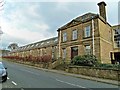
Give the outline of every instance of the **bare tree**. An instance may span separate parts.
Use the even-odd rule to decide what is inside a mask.
[[[19,47],[17,43],[13,43],[9,45],[8,48],[8,49],[13,50],[18,48]]]

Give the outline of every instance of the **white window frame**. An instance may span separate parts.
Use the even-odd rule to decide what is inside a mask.
[[[85,45],[85,54],[86,54],[90,55],[91,53],[91,46],[89,45]]]
[[[67,41],[67,33],[65,31],[63,34],[63,42]]]
[[[67,58],[66,57],[66,49],[64,47],[63,52],[63,59]]]
[[[73,30],[72,33],[72,40],[74,40],[78,39],[78,31],[77,30]]]
[[[90,26],[86,26],[84,32],[84,37],[90,37],[91,35],[91,26],[89,25]]]
[[[116,45],[119,49],[120,45],[120,40],[116,41]]]
[[[120,34],[120,29],[115,29],[115,35],[116,35]]]

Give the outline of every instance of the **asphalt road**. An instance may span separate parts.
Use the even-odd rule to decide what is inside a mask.
[[[47,71],[37,69],[30,67],[24,65],[11,62],[5,61],[4,62],[5,66],[9,69],[7,69],[9,75],[8,78],[8,80],[2,84],[2,88],[81,88],[85,89],[92,88],[118,88],[118,86],[104,83],[99,82],[95,81],[88,80],[79,78],[71,77],[73,76],[68,76],[64,75],[51,72],[45,72]]]

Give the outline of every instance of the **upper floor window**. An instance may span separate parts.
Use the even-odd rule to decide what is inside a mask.
[[[120,34],[120,29],[116,29],[115,32],[116,35]]]
[[[120,35],[115,35],[114,37],[114,41],[119,41],[120,39]]]
[[[118,47],[120,47],[120,41],[119,39],[117,46]]]
[[[84,36],[86,37],[90,37],[91,30],[90,26],[86,26],[84,32]]]
[[[86,45],[85,48],[85,54],[91,54],[91,49],[90,45]]]
[[[72,40],[74,40],[78,38],[77,35],[77,30],[73,30],[72,35]]]
[[[115,40],[116,46],[116,47],[120,48],[120,40],[116,41]]]
[[[120,29],[117,29],[116,28],[114,37],[115,47],[120,47]]]
[[[65,31],[63,34],[63,42],[67,41],[67,33]]]
[[[44,49],[44,54],[47,54],[46,47]]]
[[[55,47],[53,45],[52,47],[52,53],[56,52],[55,51]]]

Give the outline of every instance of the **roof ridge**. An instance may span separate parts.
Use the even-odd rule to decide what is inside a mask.
[[[69,22],[59,28],[58,31],[61,29],[63,29],[67,27],[68,24],[69,26],[69,23],[73,21],[77,21],[78,23],[91,18],[91,16],[94,16],[99,15],[91,12],[89,12],[84,14],[83,14],[79,16],[78,17],[73,19]]]

